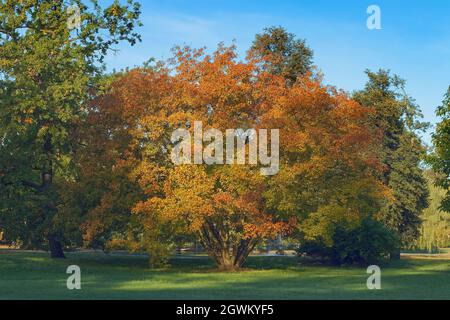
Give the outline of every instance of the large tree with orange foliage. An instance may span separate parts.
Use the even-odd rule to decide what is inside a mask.
[[[145,196],[134,206],[133,211],[143,227],[150,254],[163,253],[177,234],[196,234],[209,254],[222,270],[235,270],[241,267],[258,241],[301,228],[311,215],[328,226],[336,219],[357,220],[376,211],[376,203],[383,189],[375,181],[374,172],[380,169],[376,153],[376,134],[366,124],[369,109],[362,107],[334,88],[322,85],[320,77],[307,74],[298,77],[294,83],[287,84],[284,75],[272,73],[265,68],[260,56],[251,53],[246,61],[238,61],[234,47],[220,46],[212,55],[188,48],[176,48],[174,57],[170,63],[135,69],[120,77],[114,84],[108,99],[100,101],[98,110],[111,106],[121,109],[122,116],[132,119],[123,126],[131,137],[126,154],[126,161],[132,170],[129,177],[138,183]],[[192,130],[196,121],[202,121],[204,130],[213,128],[225,133],[227,129],[280,129],[280,172],[273,176],[261,176],[260,165],[214,164],[176,165],[171,161],[172,133],[178,129]],[[244,140],[250,144],[250,136]]]

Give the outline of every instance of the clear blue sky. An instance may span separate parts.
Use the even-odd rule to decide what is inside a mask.
[[[450,84],[450,0],[370,0],[239,0],[142,0],[143,8],[142,21],[145,25],[140,30],[143,42],[134,47],[120,46],[120,53],[107,59],[108,70],[137,66],[151,57],[162,59],[170,58],[170,49],[177,44],[214,49],[219,42],[223,41],[228,44],[235,40],[240,53],[244,55],[255,35],[268,26],[282,26],[299,37],[305,39],[315,54],[314,62],[324,74],[326,83],[334,85],[344,90],[351,91],[362,88],[366,80],[364,69],[386,68],[406,79],[408,93],[415,98],[421,107],[427,121],[436,123],[435,110],[441,103],[445,92]],[[368,5],[376,4],[381,8],[382,30],[368,30],[366,26]],[[430,141],[429,134],[424,139]]]

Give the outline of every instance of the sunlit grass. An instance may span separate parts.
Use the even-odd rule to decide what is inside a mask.
[[[410,259],[399,261],[387,266],[382,266],[382,291],[369,291],[366,286],[367,275],[365,268],[349,267],[335,267],[303,264],[298,258],[286,257],[251,257],[242,272],[232,273],[221,273],[216,270],[212,262],[206,257],[185,257],[171,259],[172,268],[168,270],[152,270],[148,268],[148,262],[146,256],[111,255],[84,253],[70,253],[67,260],[50,260],[46,254],[34,253],[0,253],[0,299],[269,299],[450,299],[450,260],[422,260]],[[66,267],[74,264],[80,266],[82,271],[82,291],[69,291],[66,287]]]

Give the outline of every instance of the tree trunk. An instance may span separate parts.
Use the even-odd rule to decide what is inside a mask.
[[[53,180],[54,176],[52,156],[53,150],[52,142],[52,138],[50,134],[47,134],[44,145],[43,146],[43,150],[47,157],[47,163],[45,163],[41,169],[41,184],[29,181],[22,181],[23,185],[27,187],[31,188],[37,192],[44,195],[50,192],[53,185]],[[49,249],[51,253],[51,258],[65,258],[62,245],[60,241],[60,237],[54,233],[56,231],[49,231],[52,232],[48,236]],[[52,210],[55,210],[54,206],[51,203],[49,198],[49,202],[43,209],[47,211],[47,215],[50,215]]]
[[[390,260],[400,260],[401,258],[401,250],[399,249],[397,249],[391,253],[390,256]]]
[[[277,249],[276,253],[280,255],[284,255],[285,253],[284,254],[283,242],[282,235],[281,233],[277,235],[276,244]]]
[[[200,240],[204,249],[208,254],[216,263],[220,271],[225,271],[230,272],[239,270],[242,267],[250,253],[252,252],[256,245],[260,240],[259,238],[245,239],[230,239],[226,233],[227,232],[220,232],[216,225],[212,221],[208,221],[202,228],[200,234]]]
[[[59,239],[56,235],[49,235],[48,238],[49,245],[49,249],[51,254],[51,258],[56,259],[64,259],[66,258],[64,254],[62,245]]]
[[[223,254],[218,255],[217,260],[218,267],[220,271],[231,272],[236,271],[241,267],[235,263],[235,258],[232,254],[225,252],[221,253]]]
[[[252,251],[255,247],[258,241],[257,239],[252,239],[250,240],[242,240],[235,250],[226,250],[222,251],[218,256],[217,254],[215,259],[218,265],[219,270],[224,271],[238,271],[243,265]]]
[[[51,156],[53,152],[52,138],[50,134],[47,134],[45,142],[43,148],[47,156],[48,162],[42,169],[41,174],[42,183],[40,191],[45,193],[49,191],[53,184],[54,173],[53,168],[53,162]],[[51,258],[58,259],[64,259],[65,257],[63,250],[63,247],[60,241],[60,237],[54,233],[50,233],[48,236],[49,247],[51,255]],[[50,210],[54,207],[49,204],[47,208],[49,216],[50,214]]]

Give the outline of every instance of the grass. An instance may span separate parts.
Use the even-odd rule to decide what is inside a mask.
[[[366,286],[367,274],[365,268],[347,267],[333,267],[302,264],[296,257],[251,257],[246,265],[246,270],[236,273],[223,273],[217,272],[208,257],[183,256],[172,259],[170,270],[148,270],[146,256],[108,255],[96,253],[69,253],[67,260],[53,261],[45,253],[15,253],[6,251],[0,252],[0,299],[168,299],[172,300],[213,299],[261,299],[266,300],[291,299],[450,299],[450,260],[409,259],[398,261],[382,268],[382,290],[368,290]],[[65,269],[70,265],[79,265],[82,271],[82,290],[69,291],[66,287],[67,274]]]

